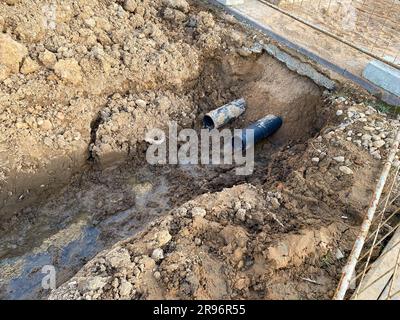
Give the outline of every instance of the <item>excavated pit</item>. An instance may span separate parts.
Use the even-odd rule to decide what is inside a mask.
[[[62,284],[74,275],[83,265],[100,251],[139,232],[152,221],[174,208],[202,194],[215,192],[246,182],[257,186],[284,179],[291,171],[291,164],[304,150],[304,143],[320,131],[326,121],[328,111],[324,110],[321,89],[310,80],[287,69],[284,65],[265,54],[245,56],[231,55],[204,62],[200,76],[188,83],[183,90],[176,92],[163,88],[141,92],[127,91],[110,95],[105,104],[100,107],[93,120],[82,125],[91,129],[90,147],[77,157],[87,159],[86,163],[67,185],[61,188],[55,184],[44,193],[38,192],[36,197],[22,204],[17,201],[9,202],[1,210],[1,215],[11,215],[10,219],[1,221],[0,261],[2,268],[2,281],[0,285],[0,298],[44,298],[49,294],[41,288],[42,273],[41,268],[45,265],[54,265],[57,270],[57,285]],[[147,145],[144,141],[144,132],[153,127],[165,128],[168,121],[176,120],[181,128],[201,128],[203,114],[213,109],[243,96],[248,104],[247,112],[228,127],[241,129],[269,113],[283,117],[284,124],[280,131],[269,139],[257,145],[255,170],[251,176],[237,176],[233,166],[151,166],[144,161]],[[291,147],[293,158],[283,151]],[[147,101],[146,106],[140,106],[141,101]],[[42,183],[49,186],[50,180]]]

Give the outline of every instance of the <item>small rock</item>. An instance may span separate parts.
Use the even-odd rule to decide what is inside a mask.
[[[272,206],[274,209],[278,209],[281,205],[278,199],[276,198],[272,198],[271,201]]]
[[[42,129],[47,131],[52,129],[53,127],[52,122],[51,124],[50,120],[46,119],[42,121],[40,126]]]
[[[39,61],[45,66],[50,69],[54,69],[53,68],[57,61],[56,55],[53,53],[47,50],[45,50],[45,51],[39,54]]]
[[[44,144],[50,147],[52,146],[53,142],[51,138],[47,137],[45,137],[43,141],[44,141]]]
[[[246,48],[240,48],[236,50],[238,51],[237,52],[240,56],[244,57],[248,57],[252,55],[252,51],[250,49]]]
[[[124,279],[121,279],[121,283],[119,287],[119,291],[121,299],[122,298],[129,298],[133,288],[133,286],[131,283]]]
[[[368,134],[365,134],[361,136],[362,141],[363,140],[370,141],[372,140],[372,136]]]
[[[315,157],[311,159],[312,162],[318,164],[320,162],[320,158],[316,157]]]
[[[139,99],[138,98],[135,102],[137,106],[141,108],[145,108],[147,106],[147,102],[143,100]]]
[[[340,168],[339,166],[339,170],[343,173],[347,175],[352,175],[353,173],[353,172],[349,167],[345,166],[341,166]]]
[[[344,258],[345,257],[341,250],[338,248],[337,249],[335,255],[337,260],[340,260]]]
[[[186,13],[189,11],[190,7],[187,1],[185,0],[164,0],[164,4],[168,7],[178,10],[182,11],[182,12]]]
[[[236,201],[234,204],[234,210],[236,211],[242,208],[242,204],[241,201]]]
[[[246,210],[244,209],[240,209],[238,210],[237,210],[236,214],[236,218],[239,220],[244,222],[246,219]]]
[[[338,110],[336,113],[337,116],[339,116],[343,115],[343,110]]]
[[[172,238],[171,234],[167,231],[169,230],[164,230],[162,231],[161,231],[156,234],[156,238],[159,246],[161,247],[169,243]]]
[[[92,29],[96,26],[96,22],[93,18],[89,18],[85,20],[84,21],[86,25],[87,26]]]
[[[196,237],[194,241],[195,243],[195,245],[200,246],[202,244],[202,240],[201,239]]]
[[[206,210],[202,208],[198,207],[194,207],[191,211],[192,217],[200,217],[204,218],[206,215]]]
[[[163,250],[160,248],[155,249],[152,253],[152,256],[151,256],[155,261],[159,261],[163,259],[164,259],[164,257]]]
[[[28,74],[36,72],[38,69],[39,71],[39,66],[37,62],[33,60],[29,57],[26,57],[24,61],[20,71],[24,74]]]
[[[156,280],[159,280],[161,277],[161,273],[158,271],[156,271],[156,273],[155,271],[153,275]]]
[[[333,158],[336,162],[341,163],[345,162],[345,157],[341,156],[337,156],[339,157],[335,157]]]
[[[369,132],[375,131],[375,128],[373,127],[368,126],[364,126],[363,129],[367,131],[371,131]]]
[[[376,159],[379,160],[383,159],[382,158],[382,157],[379,151],[378,150],[370,154]]]
[[[81,282],[83,283],[78,284],[78,287],[80,291],[93,291],[101,289],[107,284],[107,278],[104,278],[100,276],[95,276],[95,277],[87,279],[88,280]]]
[[[137,1],[135,0],[125,0],[123,7],[126,11],[133,13],[134,13],[137,7]]]
[[[380,140],[376,141],[373,143],[373,145],[374,147],[378,149],[384,146],[385,146],[386,143],[384,142],[386,141]]]
[[[382,140],[380,136],[381,135],[372,135],[372,140],[375,141]]]
[[[58,76],[65,81],[73,84],[76,85],[82,82],[82,79],[81,68],[76,60],[71,58],[72,59],[67,59],[61,60],[56,63],[54,67],[54,70],[57,76]]]
[[[0,66],[3,65],[3,69],[5,66],[11,73],[15,73],[19,72],[21,62],[28,53],[28,51],[26,47],[18,42],[12,39],[9,35],[0,33]]]
[[[140,269],[137,267],[136,266],[133,270],[133,273],[135,277],[138,277],[141,273]]]
[[[175,215],[178,217],[185,217],[187,214],[188,210],[184,207],[181,207],[175,210]]]

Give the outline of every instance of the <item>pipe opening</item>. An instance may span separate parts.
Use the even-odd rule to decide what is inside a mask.
[[[210,116],[206,115],[205,114],[203,121],[203,123],[204,127],[211,130],[215,128],[215,124],[213,120]]]

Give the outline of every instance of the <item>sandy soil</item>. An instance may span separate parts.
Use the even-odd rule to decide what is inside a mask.
[[[164,124],[169,117],[180,115],[177,110],[184,104],[188,119],[192,118],[196,102],[185,99],[176,106],[170,106],[196,86],[196,80],[213,57],[223,52],[233,54],[246,43],[247,36],[240,32],[241,28],[231,28],[231,22],[221,22],[217,24],[212,16],[204,10],[194,9],[189,13],[189,5],[155,1],[142,1],[126,4],[122,1],[55,1],[56,19],[48,21],[47,13],[53,9],[38,1],[22,0],[0,3],[0,42],[1,89],[0,102],[1,113],[0,133],[0,201],[3,211],[13,215],[15,211],[65,184],[75,173],[80,172],[88,165],[87,159],[98,156],[105,159],[115,148],[112,141],[104,142],[107,130],[106,123],[97,131],[100,122],[114,121],[123,125],[137,117],[135,129],[139,135],[148,127],[155,125],[158,119]],[[115,105],[119,94],[124,94],[132,92],[129,103],[125,105]],[[118,108],[124,108],[125,113],[114,119],[112,114],[119,112]],[[119,148],[126,150],[127,141],[114,141],[120,144]],[[160,109],[147,108],[146,113],[147,101]]]
[[[338,94],[325,92],[310,80],[288,70],[285,66],[264,53],[252,53],[248,48],[260,40],[269,41],[238,25],[232,18],[213,12],[206,6],[182,0],[138,1],[56,1],[55,21],[52,8],[32,0],[14,0],[0,3],[0,164],[0,298],[47,298],[51,292],[41,289],[41,266],[49,264],[56,266],[58,288],[50,298],[104,299],[109,298],[255,298],[259,299],[330,298],[337,281],[344,255],[348,253],[375,180],[398,122],[374,111],[375,100],[354,89]],[[212,167],[152,166],[145,164],[144,154],[147,148],[143,133],[154,127],[165,128],[168,121],[176,120],[181,128],[200,128],[202,117],[208,111],[239,97],[248,100],[248,111],[230,127],[242,127],[272,112],[283,117],[284,125],[277,134],[257,147],[255,173],[249,177],[236,176],[233,166]]]

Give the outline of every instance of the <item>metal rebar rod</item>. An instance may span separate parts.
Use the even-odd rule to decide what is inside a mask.
[[[384,166],[382,173],[380,177],[367,213],[365,218],[362,224],[360,233],[357,238],[347,263],[343,270],[342,276],[337,290],[333,298],[335,300],[343,300],[346,294],[350,284],[363,248],[371,226],[378,205],[389,174],[400,144],[400,129],[396,135],[387,161]]]

